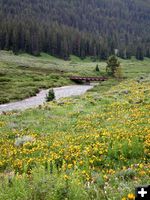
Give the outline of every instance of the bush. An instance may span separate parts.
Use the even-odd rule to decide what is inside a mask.
[[[117,78],[119,80],[123,79],[123,74],[121,66],[120,66],[118,67],[117,67],[114,74],[115,78]]]
[[[134,169],[128,168],[127,170],[123,170],[119,172],[116,174],[119,178],[127,180],[132,179],[137,175],[137,173]]]
[[[118,61],[117,57],[113,55],[114,56],[110,56],[108,59],[107,64],[106,71],[108,74],[109,75],[115,76],[115,73],[120,66],[120,62]]]
[[[0,104],[3,104],[11,102],[10,101],[10,99],[6,97],[2,97],[1,99],[0,97]]]
[[[54,100],[55,96],[54,91],[53,89],[50,89],[46,97],[46,101],[48,102]]]
[[[97,64],[95,69],[97,73],[98,72],[100,71],[98,64]]]

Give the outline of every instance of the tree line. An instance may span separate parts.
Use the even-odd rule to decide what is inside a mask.
[[[78,0],[74,1],[58,0],[53,1],[51,0],[26,0],[22,1],[16,0],[0,0],[0,49],[13,50],[14,53],[25,52],[38,56],[42,51],[67,60],[71,54],[84,58],[87,56],[91,56],[93,58],[106,59],[115,51],[117,55],[125,59],[135,55],[138,60],[143,60],[144,56],[150,57],[150,36],[149,32],[150,26],[149,27],[150,15],[150,6],[144,2],[139,0],[135,1],[123,0],[125,1],[117,0],[109,0],[105,1],[91,0]]]

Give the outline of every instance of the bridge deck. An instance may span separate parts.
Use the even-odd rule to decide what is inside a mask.
[[[76,76],[72,76],[71,75],[70,80],[77,81],[104,81],[108,79],[107,77],[84,77]]]

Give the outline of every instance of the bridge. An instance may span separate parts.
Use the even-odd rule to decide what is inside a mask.
[[[105,77],[85,77],[75,76],[71,76],[70,79],[71,80],[76,82],[79,83],[83,82],[84,83],[90,84],[90,82],[94,82],[101,81],[99,82],[104,81],[105,81],[109,78]]]

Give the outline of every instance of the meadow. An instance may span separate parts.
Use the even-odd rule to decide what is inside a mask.
[[[107,81],[102,83],[81,97],[67,98],[62,99],[57,102],[53,101],[45,104],[36,109],[29,109],[23,112],[16,111],[5,113],[0,117],[0,199],[11,200],[76,200],[135,200],[134,191],[136,186],[148,184],[150,179],[150,96],[150,59],[138,63],[133,57],[132,60],[121,61],[125,79],[120,81],[111,78]],[[66,74],[74,73],[85,74],[96,74],[95,69],[96,63],[89,60],[81,61],[74,57],[69,61],[61,61],[45,55],[45,58],[36,58],[23,55],[23,62],[32,61],[35,69],[43,61],[47,64],[58,61],[61,70],[63,69]],[[6,63],[12,63],[12,55],[6,56],[1,57],[1,62]],[[99,62],[101,73],[105,74],[105,62]],[[21,62],[22,56],[16,56],[16,62]],[[70,66],[72,62],[76,63],[75,66]],[[59,62],[64,63],[62,66]]]
[[[101,62],[97,61],[94,62],[91,58],[87,58],[83,60],[75,56],[71,56],[69,61],[65,61],[61,59],[56,58],[44,53],[41,53],[41,56],[37,57],[31,55],[25,54],[14,55],[11,51],[7,52],[8,51],[0,51],[0,104],[24,99],[34,95],[41,89],[54,87],[66,85],[75,84],[69,80],[69,76],[73,75],[94,76],[101,76],[106,75],[106,62],[102,61]],[[130,60],[121,60],[123,70],[126,77],[130,78],[150,72],[149,65],[149,61],[150,59],[146,59],[142,62],[136,60],[133,58]],[[95,68],[98,63],[100,72],[96,72]]]
[[[96,63],[92,62],[92,60],[87,58],[83,61],[75,56],[71,56],[70,61],[65,61],[51,56],[47,54],[42,53],[40,57],[36,57],[26,54],[14,55],[12,52],[0,51],[0,104],[19,100],[33,96],[41,89],[73,84],[68,77],[71,75],[88,75],[95,76],[102,75],[104,72],[98,73],[95,71]],[[104,62],[101,66],[102,69],[104,69],[105,64]]]

